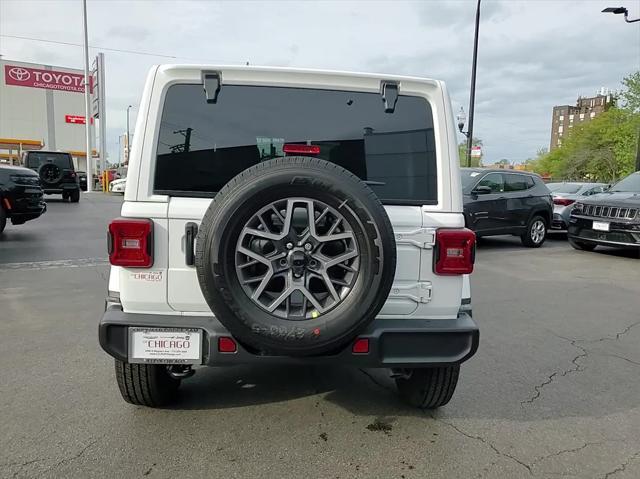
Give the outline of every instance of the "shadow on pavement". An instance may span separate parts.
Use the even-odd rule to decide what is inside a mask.
[[[422,412],[404,404],[396,393],[394,383],[386,370],[363,370],[352,368],[333,366],[303,366],[239,366],[231,368],[200,368],[194,377],[184,382],[181,387],[179,400],[170,409],[188,410],[225,409],[291,401],[317,395],[324,395],[322,399],[338,405],[357,416],[425,416]]]

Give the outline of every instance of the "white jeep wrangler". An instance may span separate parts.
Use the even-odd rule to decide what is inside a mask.
[[[423,408],[439,407],[449,402],[457,383],[460,365],[478,350],[479,331],[471,316],[468,275],[473,270],[475,237],[464,225],[455,128],[449,99],[443,82],[419,78],[273,68],[171,65],[154,67],[148,76],[139,112],[121,216],[110,223],[108,237],[111,268],[106,310],[99,327],[100,344],[115,360],[116,378],[124,400],[137,405],[162,406],[174,400],[181,381],[195,373],[194,367],[268,363],[330,363],[367,368],[389,368],[402,396],[413,405]]]

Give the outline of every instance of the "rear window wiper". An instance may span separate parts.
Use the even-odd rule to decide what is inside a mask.
[[[369,180],[363,180],[364,183],[371,186],[385,186],[386,184],[386,182],[375,181]]]

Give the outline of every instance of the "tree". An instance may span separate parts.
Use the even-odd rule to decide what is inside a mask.
[[[624,103],[623,107],[632,111],[633,112],[640,112],[640,71],[638,71],[629,75],[622,80],[622,84],[625,86],[626,90],[622,92],[620,96]]]
[[[607,111],[597,116],[591,121],[574,126],[570,134],[564,138],[562,146],[545,155],[536,162],[535,171],[541,174],[550,174],[553,178],[576,179],[597,179],[607,182],[612,182],[634,171],[634,164],[637,132],[640,127],[640,114],[629,110],[612,107]]]
[[[534,171],[543,174],[548,174],[557,179],[596,179],[607,182],[612,182],[634,171],[640,125],[640,71],[625,77],[622,82],[626,88],[620,95],[623,104],[621,108],[614,105],[588,122],[576,124],[564,138],[560,147],[534,160]]]
[[[460,166],[465,167],[470,166],[467,163],[467,141],[463,141],[458,145]],[[471,157],[471,167],[477,167],[481,166],[482,162],[482,155],[479,157]],[[474,137],[472,143],[473,146],[483,146],[483,140]]]

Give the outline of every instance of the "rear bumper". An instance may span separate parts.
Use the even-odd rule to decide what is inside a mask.
[[[227,366],[245,364],[336,364],[372,368],[392,368],[425,367],[458,364],[467,360],[477,351],[479,340],[479,329],[469,314],[461,311],[457,318],[440,320],[402,320],[376,319],[358,338],[369,338],[369,354],[353,354],[349,346],[337,354],[309,357],[268,356],[249,351],[240,344],[236,353],[222,353],[217,350],[218,338],[231,336],[227,331],[214,317],[192,317],[125,313],[114,305],[107,309],[99,323],[99,340],[102,347],[109,355],[122,361],[128,361],[128,326],[146,327],[198,328],[203,330],[203,364],[209,366]]]
[[[78,183],[66,183],[51,187],[43,187],[44,193],[47,194],[60,194],[64,192],[75,191],[80,190],[80,187]]]
[[[570,224],[568,230],[568,235],[571,239],[590,244],[627,248],[636,248],[640,249],[640,223],[634,222],[624,222],[609,221],[605,218],[591,218],[573,215],[570,220]],[[609,223],[609,232],[593,230],[593,220]]]

